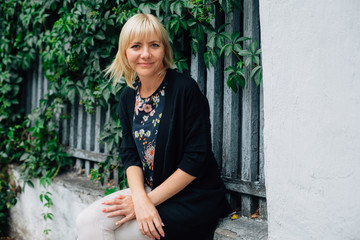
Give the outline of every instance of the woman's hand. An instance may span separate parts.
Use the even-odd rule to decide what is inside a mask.
[[[157,210],[154,205],[146,195],[143,196],[135,197],[133,195],[133,200],[136,216],[137,221],[138,223],[139,229],[143,235],[145,235],[152,239],[155,237],[156,239],[160,239],[160,235],[164,237],[165,237],[164,231],[162,227],[164,226],[160,217]]]
[[[109,206],[101,210],[106,213],[107,213],[107,217],[123,216],[125,217],[121,220],[121,224],[127,221],[135,218],[135,213],[134,206],[131,195],[119,195],[113,199],[107,200],[102,203],[102,204],[107,205]],[[118,220],[117,224],[115,225],[120,225]]]
[[[105,209],[104,207],[103,212],[107,213],[107,217],[124,216],[120,221],[116,222],[116,225],[120,225],[136,217],[140,231],[143,235],[147,236],[152,239],[155,238],[160,240],[160,235],[164,237],[163,223],[155,207],[151,202],[147,196],[139,197],[134,200],[131,195],[120,195],[115,198],[107,200],[101,204],[108,205]]]

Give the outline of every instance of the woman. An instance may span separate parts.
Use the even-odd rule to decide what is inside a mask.
[[[125,168],[130,189],[119,191],[96,202],[81,213],[77,220],[79,240],[102,239],[106,240],[135,239],[170,239],[203,240],[212,239],[218,220],[230,209],[225,199],[225,188],[212,152],[208,102],[193,79],[170,69],[173,65],[172,53],[166,31],[154,16],[147,14],[137,14],[127,21],[120,34],[118,51],[114,61],[106,71],[113,80],[125,76],[128,86],[122,93],[119,106],[119,114],[123,130],[123,135],[120,151],[120,155]]]

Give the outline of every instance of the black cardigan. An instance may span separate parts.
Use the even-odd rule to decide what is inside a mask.
[[[153,188],[157,187],[179,168],[197,178],[183,190],[157,207],[159,213],[165,225],[164,231],[167,239],[173,240],[178,239],[207,239],[211,237],[219,217],[224,216],[229,210],[229,206],[225,198],[225,187],[221,179],[217,164],[212,151],[208,102],[206,98],[201,92],[196,82],[191,78],[172,70],[167,70],[165,78],[168,83],[165,89],[165,104],[157,135],[154,163]],[[132,128],[135,100],[135,91],[128,87],[121,93],[119,108],[119,114],[123,133],[120,154],[125,169],[135,165],[141,167],[141,162],[132,134]]]

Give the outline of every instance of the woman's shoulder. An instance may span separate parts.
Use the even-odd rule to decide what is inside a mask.
[[[126,101],[126,100],[130,98],[128,97],[134,96],[135,92],[135,90],[134,89],[129,87],[130,86],[126,86],[122,92],[120,96],[120,101]]]
[[[182,90],[190,90],[199,89],[197,82],[190,76],[183,73],[178,72],[178,71],[173,69],[169,69],[167,73],[168,75],[168,81],[171,81],[171,83],[174,87],[175,89]]]
[[[124,110],[122,111],[127,111],[128,108],[129,110],[132,103],[134,100],[135,94],[135,90],[127,86],[122,92],[121,92],[118,104],[118,111],[120,114],[122,108]]]

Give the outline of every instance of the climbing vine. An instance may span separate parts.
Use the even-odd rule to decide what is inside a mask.
[[[173,50],[176,67],[181,71],[189,71],[190,54],[199,52],[200,46],[205,45],[206,49],[203,58],[207,67],[214,65],[223,57],[236,56],[238,63],[231,66],[224,66],[225,71],[230,72],[226,83],[233,91],[238,91],[238,86],[243,87],[252,78],[258,86],[262,78],[262,68],[260,64],[261,51],[256,42],[238,32],[232,33],[226,31],[226,24],[216,29],[211,23],[217,10],[229,15],[233,10],[242,11],[241,1],[231,0],[159,0],[155,1],[129,0],[45,0],[0,0],[0,225],[0,236],[6,235],[8,209],[15,204],[17,195],[20,191],[20,187],[16,185],[8,165],[15,162],[21,163],[23,182],[32,185],[32,178],[40,178],[43,189],[40,199],[45,208],[43,218],[49,221],[54,217],[49,209],[53,204],[48,187],[59,172],[71,165],[71,158],[64,150],[59,137],[59,127],[62,121],[70,116],[65,110],[66,103],[74,104],[77,98],[88,113],[93,113],[98,106],[115,108],[126,82],[114,86],[104,78],[103,70],[110,64],[116,54],[118,37],[122,26],[128,18],[139,12],[151,13],[158,17],[168,31]],[[22,107],[21,98],[26,74],[37,61],[40,61],[45,75],[49,82],[49,92],[40,100],[40,104],[30,115],[25,115]],[[100,137],[100,141],[106,142],[110,152],[114,153],[121,142],[121,125],[114,108],[109,119]],[[91,177],[104,182],[104,175],[120,167],[110,164],[119,159],[115,153],[112,156],[100,165],[100,170],[91,171]],[[251,68],[249,79],[245,79],[244,68]],[[45,228],[44,233],[48,233],[51,229]],[[246,40],[249,47],[244,48]],[[123,179],[121,186],[127,184]],[[123,174],[120,168],[119,174]]]

